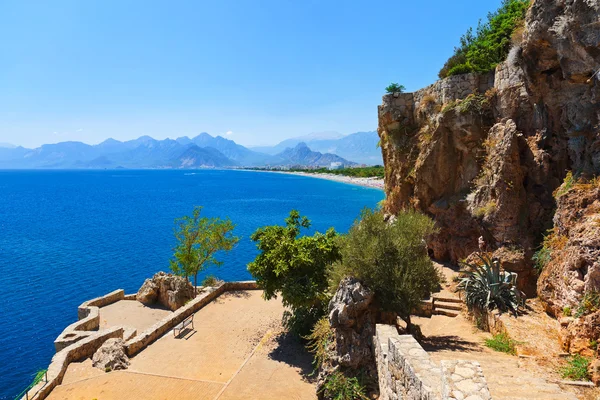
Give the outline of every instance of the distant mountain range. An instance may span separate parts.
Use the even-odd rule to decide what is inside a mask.
[[[324,153],[331,153],[360,164],[377,165],[383,165],[382,152],[377,146],[379,138],[375,131],[354,133],[346,136],[329,132],[309,135],[295,138],[288,139],[274,146],[269,146],[251,147],[252,150],[267,154],[274,155],[280,153],[286,149],[293,147],[300,143],[304,142],[311,150]]]
[[[203,132],[194,138],[182,137],[175,139],[156,140],[148,136],[143,136],[137,139],[123,142],[109,138],[96,146],[78,142],[65,142],[43,145],[35,150],[9,145],[0,145],[0,169],[17,169],[40,168],[58,169],[77,168],[195,168],[228,167],[300,166],[310,167],[328,166],[333,162],[339,162],[345,165],[356,165],[353,161],[332,152],[316,151],[305,143],[293,139],[287,142],[288,146],[276,145],[277,151],[262,152],[255,149],[249,149],[221,136],[214,137]],[[332,147],[339,148],[348,153],[359,144],[356,140],[363,134],[356,134],[336,139],[314,139],[310,142],[322,148],[325,141]],[[360,151],[355,148],[354,153],[359,155]],[[360,159],[369,158],[363,154]]]

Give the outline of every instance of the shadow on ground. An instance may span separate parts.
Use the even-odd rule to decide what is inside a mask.
[[[465,340],[459,336],[449,335],[445,335],[443,336],[430,336],[423,339],[421,343],[424,350],[428,352],[447,351],[482,351],[480,344]]]
[[[312,363],[313,359],[312,355],[308,352],[301,341],[293,334],[286,332],[281,332],[274,340],[277,344],[275,348],[272,349],[268,355],[273,360],[285,363],[292,366],[300,369],[302,377],[309,382],[315,382],[317,375]]]

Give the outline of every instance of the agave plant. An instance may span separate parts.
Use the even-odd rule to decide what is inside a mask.
[[[510,311],[517,317],[518,310],[523,304],[524,295],[516,286],[516,274],[504,271],[500,267],[498,260],[478,255],[483,264],[479,265],[464,263],[468,270],[464,272],[458,287],[465,293],[465,302],[470,309],[476,308],[482,311],[497,309],[503,312]]]

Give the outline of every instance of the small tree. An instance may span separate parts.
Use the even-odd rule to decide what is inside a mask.
[[[231,233],[235,227],[229,219],[200,217],[202,207],[196,205],[191,216],[185,216],[175,220],[174,233],[178,243],[174,249],[173,258],[170,262],[170,267],[173,272],[186,277],[194,276],[194,290],[196,290],[198,273],[211,266],[221,266],[223,262],[216,260],[215,255],[220,251],[230,251],[240,239]]]
[[[248,264],[249,271],[263,290],[263,297],[268,300],[281,294],[283,305],[290,308],[292,312],[286,312],[284,319],[286,326],[292,331],[299,334],[307,334],[320,317],[324,314],[325,307],[329,298],[327,294],[327,280],[328,267],[339,258],[339,252],[335,243],[336,233],[332,227],[324,234],[318,232],[311,236],[300,236],[301,230],[310,228],[310,221],[305,217],[301,217],[298,211],[292,209],[284,227],[276,225],[259,228],[250,238],[256,242],[260,253],[253,262]]]
[[[404,85],[400,85],[396,83],[392,83],[384,89],[387,91],[385,92],[390,93],[402,93],[405,91],[405,87]]]
[[[397,313],[399,317],[406,321],[408,330],[411,328],[410,317],[412,311],[420,306],[422,300],[428,297],[440,285],[440,276],[428,255],[424,240],[430,234],[434,232],[434,225],[432,220],[426,216],[414,211],[401,211],[393,222],[386,222],[383,214],[366,209],[362,212],[360,220],[356,221],[347,235],[339,240],[342,261],[334,266],[331,285],[336,287],[341,279],[346,276],[354,276],[374,291],[381,309]]]

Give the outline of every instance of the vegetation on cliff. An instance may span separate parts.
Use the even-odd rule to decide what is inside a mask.
[[[363,167],[347,168],[337,169],[331,170],[327,168],[309,169],[297,168],[291,169],[288,171],[295,172],[301,172],[323,174],[329,174],[353,177],[362,178],[378,178],[383,179],[385,172],[383,166],[377,165],[378,166]]]
[[[472,72],[486,72],[495,68],[497,64],[505,60],[509,52],[513,35],[522,28],[526,12],[529,6],[529,0],[504,0],[501,6],[495,13],[489,13],[485,24],[480,21],[475,32],[470,28],[460,39],[460,46],[456,47],[453,54],[447,61],[439,73],[439,77],[443,78],[454,75]]]

